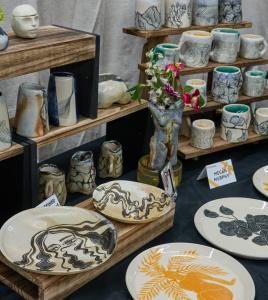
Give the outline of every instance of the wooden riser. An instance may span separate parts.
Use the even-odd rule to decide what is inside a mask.
[[[8,149],[4,151],[0,152],[0,161],[22,154],[24,150],[23,147],[23,146],[14,143],[11,147],[11,148]]]

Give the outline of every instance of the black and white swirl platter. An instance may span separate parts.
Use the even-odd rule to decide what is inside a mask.
[[[94,268],[100,265],[109,259],[112,255],[116,246],[117,236],[117,232],[113,224],[104,217],[95,212],[75,207],[53,207],[49,208],[34,208],[19,213],[8,220],[2,227],[0,233],[0,248],[3,255],[12,263],[26,270],[39,273],[51,275],[63,275],[74,274],[84,272]]]
[[[116,180],[118,181],[112,181],[99,186],[95,190],[93,194],[93,203],[96,209],[105,215],[111,218],[124,223],[147,223],[159,218],[169,212],[173,204],[173,200],[162,189],[148,185],[130,181]]]

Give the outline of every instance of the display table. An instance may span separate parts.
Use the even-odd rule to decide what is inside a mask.
[[[182,184],[179,190],[179,196],[177,202],[177,209],[175,219],[175,225],[172,229],[120,263],[78,291],[67,298],[71,300],[118,300],[131,299],[125,284],[125,276],[126,270],[130,262],[136,255],[149,247],[165,243],[178,242],[184,242],[197,243],[205,245],[209,245],[198,233],[195,228],[193,220],[195,212],[206,202],[219,198],[228,197],[245,197],[266,200],[253,186],[251,178],[254,172],[259,168],[268,164],[268,142],[263,142],[258,144],[245,146],[209,156],[201,158],[197,161],[188,161],[184,162],[183,179]],[[196,179],[204,166],[208,164],[227,159],[232,158],[238,182],[227,186],[210,191],[206,180],[198,182]],[[252,276],[255,283],[256,291],[256,300],[268,300],[268,261],[258,261],[242,259],[238,259],[247,269]],[[11,300],[23,299],[3,285],[0,285],[0,299]],[[131,180],[135,180],[135,171],[123,177]]]

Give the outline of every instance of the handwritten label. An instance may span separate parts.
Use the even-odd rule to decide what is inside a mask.
[[[38,207],[57,207],[61,206],[58,200],[56,195],[55,194],[53,195],[37,206]]]
[[[175,182],[174,173],[172,167],[170,163],[168,163],[161,172],[161,175],[164,188],[167,194],[172,197],[172,198],[175,202],[177,198],[177,192]]]

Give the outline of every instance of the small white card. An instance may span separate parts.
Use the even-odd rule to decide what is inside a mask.
[[[164,186],[164,188],[167,194],[172,197],[175,202],[177,197],[177,192],[175,182],[174,173],[172,167],[170,163],[168,163],[161,172],[162,181]]]
[[[207,176],[209,184],[211,190],[212,189],[217,188],[237,181],[233,166],[232,161],[231,159],[210,165],[209,165],[204,168],[198,177],[197,180],[205,179]]]
[[[55,194],[53,195],[37,206],[38,207],[57,207],[61,206],[58,200],[56,195]]]

